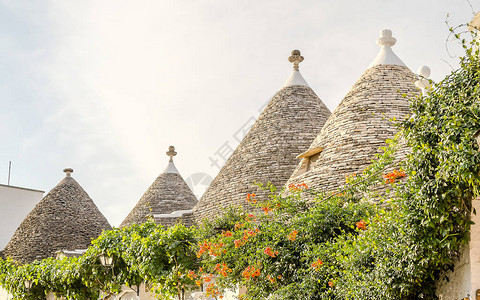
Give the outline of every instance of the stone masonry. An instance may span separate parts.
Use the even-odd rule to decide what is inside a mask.
[[[191,210],[198,201],[196,197],[178,172],[173,162],[173,158],[176,154],[174,146],[170,146],[169,151],[167,155],[171,157],[166,170],[156,178],[156,179],[144,194],[129,214],[121,224],[120,227],[125,227],[135,223],[139,224],[145,222],[156,214],[169,214],[176,211],[185,210]],[[169,227],[179,220],[183,220],[185,225],[191,224],[191,219],[186,216],[179,219],[175,218],[155,218],[155,222]]]
[[[103,230],[110,230],[111,226],[85,191],[70,175],[73,170],[65,169],[67,176],[43,198],[27,216],[17,229],[14,235],[3,251],[4,255],[22,263],[27,263],[37,259],[41,259],[54,256],[56,251],[63,250],[85,249],[91,244],[91,240],[97,238]]]
[[[345,176],[354,173],[360,173],[369,165],[375,154],[380,153],[379,147],[386,145],[385,141],[394,137],[397,131],[393,120],[403,120],[409,113],[409,101],[402,95],[414,96],[420,92],[414,85],[416,77],[407,67],[396,65],[375,65],[367,70],[355,84],[330,117],[308,150],[318,149],[319,155],[315,162],[309,162],[309,157],[303,158],[287,184],[306,183],[310,188],[324,192],[333,191],[343,186],[345,182]],[[400,156],[405,156],[406,147],[401,147]],[[312,164],[305,173],[308,163]]]
[[[230,206],[246,206],[245,200],[247,193],[256,193],[260,198],[266,194],[259,191],[255,183],[264,183],[271,182],[280,188],[284,185],[295,168],[297,164],[296,156],[308,146],[323,126],[330,113],[328,109],[309,86],[303,85],[292,85],[284,86],[272,99],[256,121],[248,133],[228,160],[193,210],[195,222],[199,222],[205,218],[211,218],[224,212]],[[295,84],[304,80],[298,73],[301,80],[297,81],[298,77],[290,81]],[[291,55],[299,55],[299,50]]]

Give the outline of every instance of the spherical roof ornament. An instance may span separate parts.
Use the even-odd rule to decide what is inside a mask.
[[[418,70],[418,73],[420,78],[415,83],[416,86],[422,90],[423,95],[426,95],[427,91],[431,86],[431,80],[427,79],[430,77],[431,71],[429,67],[424,65],[425,66],[421,66]]]
[[[424,65],[425,66],[421,66],[418,70],[419,75],[423,76],[421,77],[429,78],[431,73],[431,69],[428,66]]]

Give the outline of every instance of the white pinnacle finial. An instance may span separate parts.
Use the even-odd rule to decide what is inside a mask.
[[[384,30],[380,31],[380,36],[376,41],[379,46],[387,46],[391,47],[395,45],[396,41],[396,39],[392,37],[392,31],[389,29],[382,29]]]
[[[380,33],[380,37],[376,41],[381,48],[380,52],[368,68],[378,65],[395,65],[406,66],[398,57],[392,50],[391,47],[395,45],[397,40],[392,36],[392,31],[389,29],[383,29]]]
[[[66,177],[71,177],[71,172],[72,174],[73,170],[72,168],[67,168],[63,170],[66,174]]]
[[[419,80],[416,81],[415,84],[417,87],[421,89],[423,94],[426,95],[427,91],[431,86],[431,82],[428,78],[430,77],[431,71],[429,67],[424,65],[425,66],[422,66],[418,69],[418,73],[420,76]]]

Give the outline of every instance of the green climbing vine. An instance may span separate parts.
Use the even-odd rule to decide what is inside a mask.
[[[193,231],[180,224],[167,229],[150,221],[141,225],[133,225],[126,228],[104,231],[100,237],[93,241],[85,254],[80,257],[67,257],[59,259],[50,258],[19,266],[10,260],[0,262],[0,284],[6,289],[17,299],[45,299],[46,295],[50,292],[68,299],[96,299],[121,292],[122,285],[138,293],[141,282],[147,282],[153,285],[152,293],[172,297],[182,297],[188,289],[194,286],[194,280],[185,275],[189,269],[197,270],[198,266],[192,246],[194,242]],[[113,258],[113,265],[104,267],[98,258],[102,255]],[[24,284],[27,279],[33,284],[28,290]]]

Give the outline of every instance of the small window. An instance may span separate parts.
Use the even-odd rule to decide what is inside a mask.
[[[300,176],[304,173],[309,171],[312,170],[321,153],[323,150],[323,148],[313,148],[297,156],[297,158],[303,158],[303,159],[300,166],[297,170],[294,177]]]
[[[308,162],[306,170],[307,172],[311,170],[311,168],[312,170],[321,153],[320,151],[319,153],[318,153],[307,158],[308,160]]]

